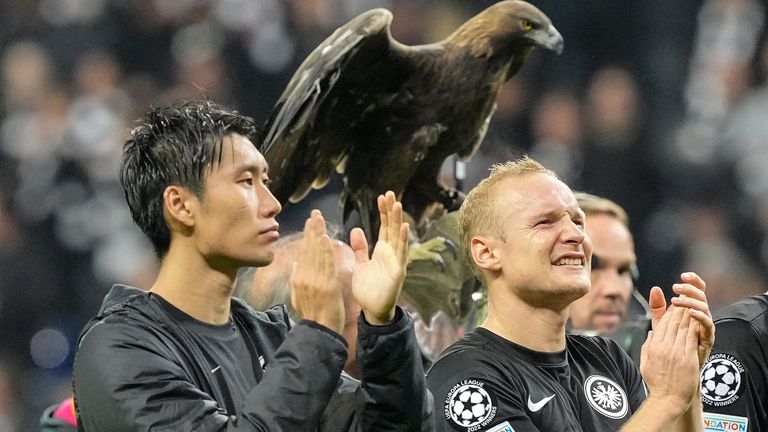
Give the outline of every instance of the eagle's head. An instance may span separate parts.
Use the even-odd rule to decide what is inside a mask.
[[[469,47],[473,54],[479,56],[490,56],[521,49],[529,49],[537,46],[555,51],[560,55],[564,45],[563,37],[553,25],[548,17],[536,7],[522,0],[507,0],[495,4],[470,19],[449,37],[450,42],[459,47]]]

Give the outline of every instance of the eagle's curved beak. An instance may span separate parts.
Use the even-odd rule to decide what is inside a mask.
[[[559,32],[553,25],[549,25],[549,27],[545,29],[542,29],[543,37],[539,42],[542,47],[555,51],[558,55],[562,53],[564,46],[564,41],[562,36]]]

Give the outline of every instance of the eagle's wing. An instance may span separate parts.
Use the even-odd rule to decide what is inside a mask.
[[[340,118],[353,113],[359,115],[370,102],[370,94],[376,92],[377,86],[386,86],[381,77],[387,73],[391,59],[392,41],[389,31],[392,15],[387,9],[374,9],[358,16],[339,28],[312,52],[296,71],[276,105],[267,124],[267,134],[263,149],[273,181],[272,191],[281,203],[300,201],[313,187],[318,188],[324,186],[349,150],[350,140],[344,138],[344,122],[352,119]]]

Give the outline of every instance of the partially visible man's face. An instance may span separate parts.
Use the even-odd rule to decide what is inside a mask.
[[[532,174],[519,178],[508,179],[497,185],[494,197],[503,210],[500,215],[504,240],[493,240],[494,253],[501,259],[503,277],[507,285],[523,300],[540,307],[561,307],[580,297],[589,290],[589,267],[592,251],[590,239],[584,233],[584,216],[571,190],[562,182],[549,174]]]
[[[636,264],[633,238],[628,228],[617,218],[609,214],[595,213],[586,216],[586,231],[594,246],[594,255],[597,259],[591,275],[591,290],[583,297],[573,303],[570,308],[570,317],[573,328],[577,330],[596,330],[602,333],[614,330],[626,317],[628,304],[633,288],[632,272]]]

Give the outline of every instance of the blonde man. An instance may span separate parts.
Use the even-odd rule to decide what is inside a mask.
[[[642,374],[619,346],[606,338],[566,335],[569,305],[589,291],[592,242],[583,230],[585,217],[572,191],[553,173],[528,157],[493,167],[490,175],[468,194],[459,213],[459,230],[464,254],[489,291],[489,314],[484,324],[448,349],[428,373],[428,384],[436,400],[438,431],[503,431],[528,432],[561,430],[610,431],[702,431],[701,405],[698,401],[698,373],[702,361],[711,347],[714,337],[713,326],[704,292],[705,283],[695,274],[686,273],[675,289],[680,295],[667,310],[661,289],[655,286],[651,294],[655,326],[643,349]]]

